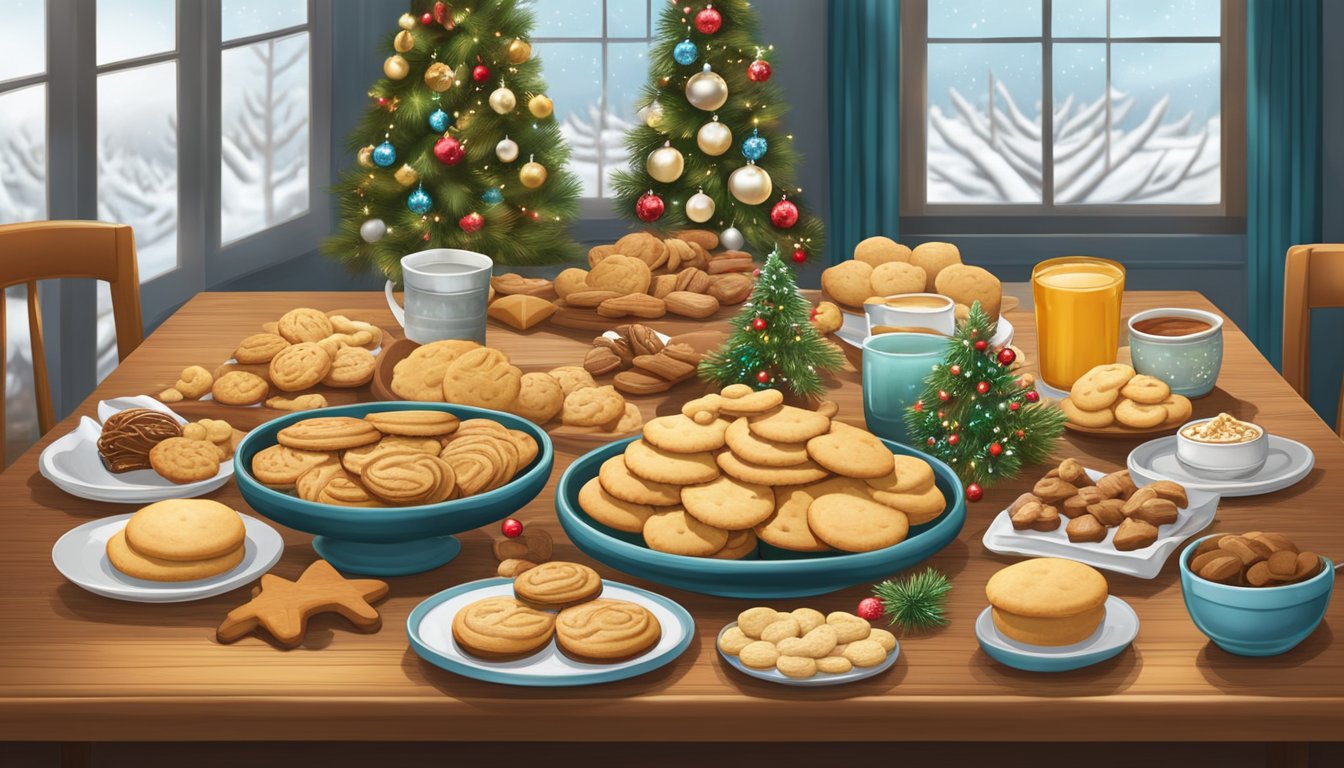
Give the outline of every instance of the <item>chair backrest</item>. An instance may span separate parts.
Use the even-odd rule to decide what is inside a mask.
[[[1344,307],[1344,244],[1308,244],[1290,247],[1286,255],[1283,331],[1283,374],[1288,383],[1306,400],[1309,396],[1310,336],[1311,309]],[[1342,386],[1335,428],[1337,433],[1344,437],[1344,386]]]
[[[125,359],[143,340],[137,259],[132,228],[126,225],[84,221],[48,221],[0,225],[0,290],[26,283],[34,384],[40,430],[44,434],[54,426],[54,414],[45,357],[37,284],[39,280],[69,278],[91,278],[109,283],[120,359]],[[0,398],[0,466],[4,460],[5,417],[3,403]],[[0,354],[0,381],[4,380],[7,354]],[[0,339],[7,339],[4,314],[0,311]]]

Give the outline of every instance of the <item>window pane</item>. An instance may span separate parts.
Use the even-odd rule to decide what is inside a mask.
[[[307,22],[308,0],[223,0],[221,7],[222,36],[225,41],[251,36],[304,24]]]
[[[47,173],[46,140],[46,85],[37,85],[0,93],[0,224],[21,221],[46,219],[47,215],[46,183]]]
[[[1056,0],[1052,5],[1052,34],[1056,37],[1106,37],[1106,26],[1107,0]]]
[[[1026,0],[1009,3],[998,0],[931,0],[928,4],[928,37],[979,37],[1040,36],[1042,15],[1040,0]]]
[[[6,53],[0,57],[0,81],[42,73],[46,70],[45,53],[45,4],[43,0],[11,0],[4,8],[3,23],[0,23],[0,49]]]
[[[178,224],[177,80],[176,61],[157,64],[98,76],[98,185],[99,219],[131,225],[134,229],[142,283],[177,267],[178,260],[177,237]]]
[[[928,203],[996,204],[1041,202],[1041,45],[993,43],[989,44],[932,44],[928,45],[927,194]]]
[[[533,38],[564,37],[602,38],[602,0],[531,0],[537,23],[533,31]]]
[[[96,336],[94,349],[97,381],[101,383],[119,364],[119,355],[116,343],[116,329],[109,282],[95,281],[96,299]]]
[[[1219,0],[1111,0],[1112,37],[1211,36],[1220,36],[1221,9]]]
[[[1054,165],[1055,202],[1060,203],[1082,203],[1095,180],[1092,172],[1104,164],[1107,150],[1106,75],[1106,45],[1099,44],[1055,44],[1053,53]]]
[[[307,32],[223,50],[221,65],[221,240],[226,243],[245,237],[307,212],[309,205],[309,36]]]
[[[534,45],[534,52],[542,61],[549,94],[555,105],[555,117],[571,150],[570,170],[578,176],[582,184],[582,197],[597,197],[600,155],[602,146],[613,139],[612,133],[602,133],[602,89],[601,74],[602,47],[600,43],[539,43]],[[525,142],[520,140],[521,153],[526,154]],[[619,144],[620,136],[614,138]]]
[[[648,78],[648,43],[613,43],[608,45],[608,70],[606,90],[607,106],[603,135],[603,166],[606,179],[603,186],[604,197],[610,194],[609,180],[612,173],[628,164],[628,156],[624,144],[624,135],[635,123],[635,104]]]
[[[176,0],[97,0],[97,65],[175,50],[176,46]]]
[[[649,32],[648,21],[649,0],[607,0],[607,37],[637,37],[646,38]]]

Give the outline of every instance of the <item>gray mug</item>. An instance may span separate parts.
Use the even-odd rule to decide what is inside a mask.
[[[422,344],[445,339],[471,340],[484,345],[486,334],[486,313],[493,261],[485,255],[460,249],[433,249],[406,255],[400,262],[403,276],[405,309],[398,305],[393,295],[394,284],[389,279],[384,289],[389,308],[398,322],[405,330],[407,338]]]
[[[1190,308],[1155,308],[1135,314],[1128,322],[1132,366],[1137,373],[1153,376],[1167,383],[1173,393],[1196,399],[1207,395],[1216,384],[1223,357],[1223,318],[1217,314]],[[1173,335],[1147,333],[1135,326],[1160,319],[1189,322],[1198,327]]]

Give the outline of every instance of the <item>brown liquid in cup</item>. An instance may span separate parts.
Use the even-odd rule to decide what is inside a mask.
[[[887,306],[894,308],[915,309],[946,309],[949,305],[946,299],[927,296],[898,296],[885,299],[883,303]]]
[[[1212,327],[1211,323],[1197,318],[1170,316],[1149,318],[1133,323],[1132,327],[1137,331],[1151,335],[1167,337],[1175,337],[1191,335],[1205,331]]]

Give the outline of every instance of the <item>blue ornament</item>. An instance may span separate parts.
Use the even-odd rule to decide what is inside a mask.
[[[375,147],[372,153],[373,162],[378,166],[384,168],[392,166],[396,162],[397,154],[395,148],[389,141],[386,140]]]
[[[759,161],[767,153],[768,145],[767,140],[759,135],[757,130],[753,130],[753,135],[744,140],[742,144],[741,151],[742,155],[753,162]]]
[[[421,188],[417,188],[407,199],[407,207],[414,213],[422,215],[427,213],[431,208],[433,203],[430,195]]]
[[[502,191],[497,187],[490,187],[482,195],[482,201],[489,204],[496,204],[502,202],[503,198]]]
[[[673,57],[676,62],[681,65],[689,65],[695,63],[698,57],[698,48],[695,43],[688,39],[685,39],[674,46]]]
[[[429,125],[434,132],[442,133],[447,130],[451,123],[451,119],[449,115],[441,109],[437,109],[429,115],[428,121]]]

